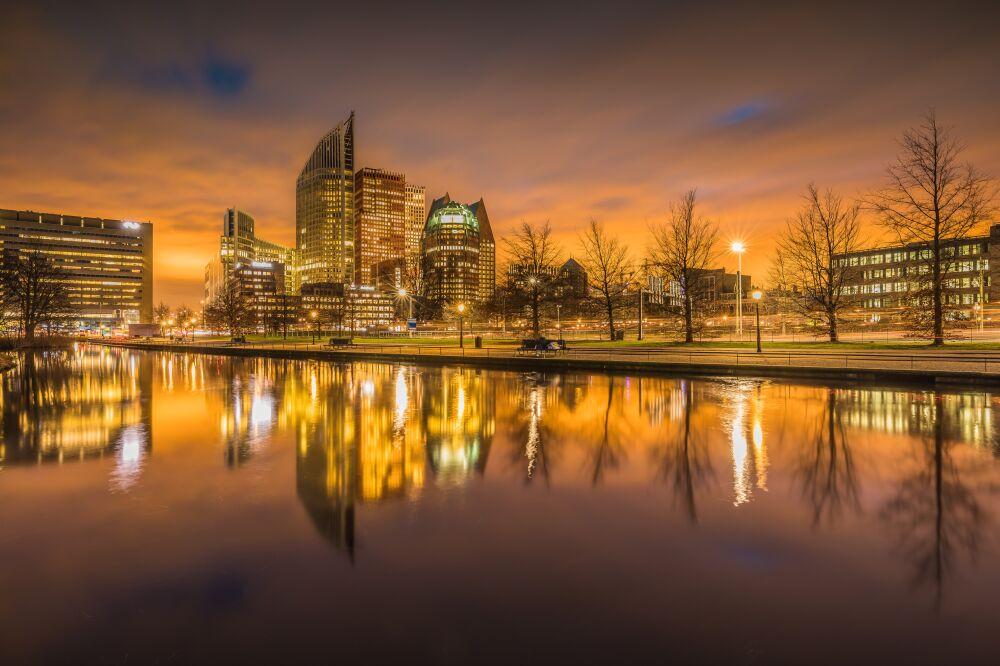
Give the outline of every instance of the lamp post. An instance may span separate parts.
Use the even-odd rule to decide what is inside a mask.
[[[309,314],[310,319],[314,322],[315,328],[313,334],[313,342],[315,345],[319,332],[319,325],[318,312],[315,310],[311,310]]]
[[[460,344],[460,348],[464,348],[464,318],[465,304],[461,303],[457,306],[457,310],[459,314],[459,322]]]
[[[742,324],[742,255],[745,250],[745,245],[740,241],[736,241],[731,244],[731,250],[738,255],[738,267],[736,285],[737,317],[737,333],[741,341],[743,329]]]
[[[407,325],[408,337],[412,337],[413,332],[410,328],[409,323],[413,318],[413,301],[412,297],[408,297],[408,293],[406,289],[401,286],[398,291],[399,298],[408,298],[408,310]]]
[[[563,339],[561,324],[561,304],[556,304],[557,314],[557,328],[559,337],[559,341]]]
[[[759,305],[763,295],[761,291],[756,290],[751,293],[755,303],[756,329],[756,349],[757,353],[761,353],[761,333],[760,316]]]

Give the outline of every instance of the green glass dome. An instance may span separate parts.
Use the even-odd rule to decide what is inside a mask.
[[[479,223],[476,216],[469,207],[457,202],[450,202],[443,205],[435,211],[428,221],[427,226],[427,230],[429,231],[439,227],[444,227],[467,226],[471,231],[479,232]]]

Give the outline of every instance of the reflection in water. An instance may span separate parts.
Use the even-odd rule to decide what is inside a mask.
[[[133,354],[106,348],[96,350],[75,346],[71,351],[27,353],[20,356],[16,367],[3,375],[2,414],[2,444],[0,448],[0,465],[29,464],[52,462],[63,463],[114,455],[116,463],[111,480],[112,489],[126,490],[135,484],[142,469],[142,461],[151,448],[150,415],[153,357]]]
[[[963,555],[973,559],[980,548],[984,530],[990,519],[982,507],[976,491],[962,478],[966,473],[955,451],[955,441],[946,439],[947,423],[953,415],[962,415],[961,404],[957,404],[938,393],[914,410],[922,422],[921,430],[925,435],[918,452],[915,468],[902,479],[894,495],[881,510],[881,518],[893,534],[899,554],[912,566],[914,584],[932,586],[935,606],[939,610],[942,602],[944,582]],[[952,409],[945,408],[950,401]],[[986,490],[995,491],[995,485]]]
[[[27,355],[3,379],[1,465],[107,458],[110,489],[126,493],[143,483],[143,471],[160,457],[150,458],[152,392],[198,393],[182,409],[202,408],[212,431],[192,433],[192,441],[239,474],[252,462],[294,448],[297,498],[320,535],[353,559],[361,512],[388,501],[418,501],[433,493],[456,493],[485,476],[558,488],[573,482],[591,487],[651,483],[668,488],[683,518],[692,524],[704,524],[751,502],[765,510],[802,511],[816,529],[848,526],[867,510],[879,516],[891,548],[912,568],[916,582],[933,585],[938,605],[952,570],[980,550],[990,519],[984,503],[997,483],[989,475],[996,461],[999,410],[996,396],[981,393],[937,394],[878,389],[809,387],[758,381],[710,381],[601,375],[486,372],[467,368],[427,368],[375,363],[338,364],[141,353],[83,346],[71,352]],[[173,427],[184,427],[186,411],[163,419]],[[916,456],[906,465],[905,455],[916,448]]]
[[[447,369],[428,377],[409,367],[359,363],[351,366],[312,365],[307,379],[309,387],[291,420],[297,436],[297,486],[300,499],[320,532],[354,557],[355,505],[420,494],[429,472],[437,485],[460,485],[485,468],[494,427],[492,393],[480,374],[466,369]],[[294,383],[301,379],[293,374],[285,381]]]
[[[713,475],[711,460],[707,446],[697,427],[692,424],[692,416],[695,411],[695,399],[692,381],[682,380],[680,392],[682,399],[676,403],[683,405],[681,409],[673,414],[673,420],[679,424],[671,442],[665,445],[658,444],[654,446],[654,458],[658,459],[657,471],[660,479],[671,485],[681,503],[690,522],[696,525],[698,518],[696,497],[699,484],[710,480]]]
[[[733,504],[737,506],[751,501],[754,487],[763,491],[767,491],[767,475],[769,464],[762,423],[763,401],[761,392],[763,383],[752,381],[740,381],[735,383],[729,393],[730,403],[730,415],[728,423],[731,444],[733,475]],[[748,436],[752,442],[752,447],[748,442]]]
[[[826,399],[821,416],[816,422],[815,431],[803,446],[798,472],[803,486],[803,497],[812,509],[812,520],[815,525],[821,523],[824,519],[831,523],[840,518],[845,508],[856,512],[860,511],[858,484],[853,452],[850,447],[840,408],[838,392],[832,388],[826,390]]]

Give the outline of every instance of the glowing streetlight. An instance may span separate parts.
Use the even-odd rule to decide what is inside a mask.
[[[731,245],[731,250],[738,255],[738,268],[736,286],[737,316],[737,332],[741,340],[743,331],[742,322],[742,255],[745,251],[745,244],[741,241],[734,241]]]
[[[760,316],[759,307],[763,294],[760,290],[754,290],[751,295],[755,303],[756,329],[756,337],[757,353],[761,353],[761,335]]]
[[[400,287],[397,293],[400,298],[408,298],[408,313],[407,324],[408,336],[412,337],[413,332],[408,323],[413,319],[413,298],[408,296],[408,292],[404,287]]]

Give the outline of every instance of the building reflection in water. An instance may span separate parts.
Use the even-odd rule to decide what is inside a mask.
[[[411,367],[358,363],[351,365],[314,364],[303,374],[286,376],[286,383],[306,382],[308,389],[293,392],[302,399],[295,410],[297,492],[307,512],[322,534],[353,557],[355,538],[355,511],[357,505],[419,495],[429,477],[438,485],[457,486],[484,470],[494,429],[492,391],[480,373],[467,369],[448,369],[426,373]]]
[[[115,466],[111,478],[112,489],[125,490],[133,486],[151,449],[150,420],[153,357],[131,354],[120,350],[75,346],[72,350],[29,353],[19,356],[16,367],[2,376],[2,443],[0,447],[0,465],[62,463],[114,456]]]
[[[612,483],[647,463],[631,480],[652,478],[670,490],[677,507],[692,525],[705,520],[706,510],[698,499],[725,496],[737,507],[769,497],[764,492],[788,486],[817,529],[864,514],[877,514],[895,553],[912,568],[914,583],[933,587],[938,604],[953,568],[982,549],[991,521],[982,499],[998,485],[983,477],[982,459],[998,455],[998,398],[988,393],[947,394],[878,389],[799,386],[761,381],[708,381],[603,375],[481,372],[470,368],[424,368],[374,363],[337,364],[140,353],[86,346],[67,352],[26,355],[2,379],[0,462],[3,466],[111,458],[110,488],[125,492],[138,484],[151,452],[150,416],[153,384],[165,391],[203,392],[209,421],[217,426],[224,464],[239,468],[286,432],[295,444],[296,495],[319,533],[354,558],[357,511],[366,505],[417,498],[433,489],[453,491],[485,475],[492,451],[501,464],[492,474],[512,473],[525,482],[555,483],[568,475],[591,485]],[[888,486],[884,493],[864,492],[866,482]]]

